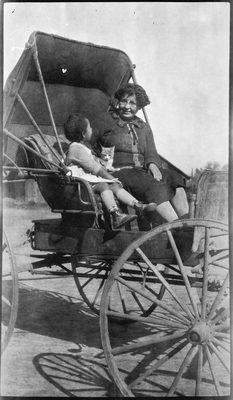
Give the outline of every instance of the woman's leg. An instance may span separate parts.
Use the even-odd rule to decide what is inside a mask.
[[[117,183],[111,184],[110,183],[110,187],[114,194],[118,199],[119,201],[136,210],[137,215],[144,215],[152,212],[156,210],[156,204],[154,203],[146,204],[141,204],[137,199],[124,189],[121,187]]]
[[[176,193],[175,195],[170,201],[179,218],[188,218],[189,214],[189,206],[187,198],[185,191],[183,187],[179,187],[176,189]]]
[[[169,222],[179,218],[171,204],[169,200],[174,196],[174,191],[169,184],[156,180],[144,170],[136,169],[125,170],[122,170],[114,174],[123,184],[125,188],[129,191],[136,197],[144,203],[149,205],[153,203],[154,207],[152,211],[156,211],[164,220]]]
[[[146,171],[138,169],[126,169],[112,174],[120,180],[127,191],[128,191],[138,199],[142,201],[146,204],[153,203],[157,204],[156,211],[162,218],[169,222],[170,222],[176,219],[188,217],[189,207],[185,191],[183,187],[174,188],[173,183],[174,177],[167,174],[167,178],[165,182],[157,181],[150,175]],[[177,182],[178,178],[176,178]]]
[[[189,214],[189,205],[186,194],[185,189],[185,184],[183,176],[179,173],[168,169],[162,169],[162,171],[163,181],[172,187],[174,193],[170,201],[176,212],[179,218],[188,218]]]
[[[178,219],[178,216],[174,209],[169,201],[159,204],[156,208],[156,212],[157,211],[159,215],[167,221],[170,222],[175,220]]]

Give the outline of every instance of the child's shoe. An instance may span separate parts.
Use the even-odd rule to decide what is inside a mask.
[[[111,212],[112,218],[112,228],[114,229],[118,229],[120,228],[127,223],[131,222],[137,218],[137,215],[135,214],[132,215],[123,213],[118,209]]]

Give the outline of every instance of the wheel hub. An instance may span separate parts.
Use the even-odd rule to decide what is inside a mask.
[[[200,344],[204,342],[206,342],[210,340],[212,336],[212,330],[210,325],[203,321],[199,322],[196,322],[190,330],[188,336],[189,341],[193,344]]]

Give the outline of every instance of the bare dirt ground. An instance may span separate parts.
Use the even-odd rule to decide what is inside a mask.
[[[115,397],[121,396],[109,373],[103,353],[100,335],[98,316],[92,313],[79,294],[72,276],[56,277],[45,275],[33,275],[28,272],[24,272],[19,275],[19,309],[14,333],[1,361],[1,396],[36,397]],[[57,218],[46,205],[42,207],[20,208],[4,208],[4,228],[11,242],[14,246],[18,265],[32,261],[33,251],[28,243],[22,247],[18,247],[26,238],[25,232],[32,227],[32,219]],[[124,328],[120,327],[118,333],[124,335]],[[229,385],[225,384],[226,395],[229,393]]]

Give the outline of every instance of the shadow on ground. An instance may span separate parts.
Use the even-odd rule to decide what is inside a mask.
[[[45,353],[37,355],[33,360],[33,363],[37,371],[40,375],[64,394],[70,397],[122,397],[113,383],[108,371],[105,361],[103,357],[97,361],[94,357],[89,357],[84,353],[83,355],[80,347],[80,354],[74,355],[59,353]]]
[[[77,298],[53,291],[36,289],[20,283],[19,296],[19,308],[15,328],[29,332],[67,341],[92,347],[101,348],[99,328],[99,320],[97,316],[90,312],[88,307],[81,301]],[[43,280],[41,284],[44,285]]]

